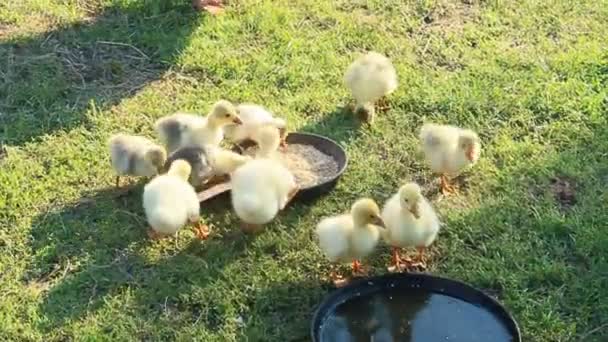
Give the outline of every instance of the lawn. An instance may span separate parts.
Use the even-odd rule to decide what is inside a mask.
[[[331,289],[325,279],[330,266],[317,248],[312,232],[320,217],[346,211],[354,199],[368,195],[383,203],[404,180],[420,182],[445,224],[434,246],[428,272],[467,281],[501,300],[517,318],[526,341],[608,341],[608,324],[608,6],[607,1],[514,1],[438,0],[236,1],[223,16],[211,17],[191,11],[188,0],[11,0],[0,4],[0,209],[0,341],[102,340],[307,341],[312,310]],[[262,104],[288,119],[293,130],[324,134],[340,142],[350,156],[350,164],[336,190],[314,203],[296,203],[257,236],[243,236],[226,199],[201,207],[202,218],[214,229],[210,241],[198,242],[187,228],[180,235],[177,247],[171,240],[155,243],[148,241],[141,202],[142,182],[132,178],[127,196],[117,196],[106,145],[107,137],[118,131],[154,137],[153,121],[178,110],[205,113],[218,98]],[[480,162],[464,176],[459,195],[439,200],[436,181],[418,153],[418,129],[426,120],[469,127],[480,133],[484,148]],[[345,109],[351,99],[341,80],[347,65],[366,49],[382,52],[393,60],[400,79],[399,89],[390,97],[391,110],[379,116],[372,127],[360,127]],[[374,274],[385,273],[390,250],[382,245],[368,262]]]

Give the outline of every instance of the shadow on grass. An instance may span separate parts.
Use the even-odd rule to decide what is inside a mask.
[[[137,304],[135,310],[138,317],[163,322],[171,310],[184,311],[187,320],[195,316],[212,331],[221,319],[222,298],[210,298],[205,294],[217,281],[226,282],[224,269],[233,263],[236,268],[249,267],[238,261],[247,254],[250,258],[260,254],[275,255],[277,246],[273,240],[265,241],[261,250],[251,250],[250,245],[261,236],[244,234],[238,228],[234,215],[230,220],[234,224],[224,224],[220,227],[213,227],[210,239],[203,242],[196,240],[188,226],[180,231],[178,240],[168,239],[158,242],[149,241],[146,234],[147,225],[141,204],[142,182],[131,182],[131,186],[126,186],[118,190],[112,187],[99,191],[61,208],[43,213],[32,221],[32,252],[34,259],[22,281],[30,288],[36,288],[43,294],[39,309],[42,318],[38,327],[44,332],[50,332],[95,313],[100,308],[107,305],[108,301],[126,291],[132,294]],[[260,234],[270,234],[272,230],[285,230],[295,226],[295,220],[306,213],[310,206],[298,206],[287,209]],[[229,196],[223,196],[201,206],[201,214],[208,223],[217,222],[230,206]],[[287,230],[279,234],[290,234]]]
[[[108,188],[60,209],[47,212],[35,218],[32,223],[32,245],[34,261],[23,281],[44,291],[50,289],[41,310],[50,324],[54,325],[61,321],[81,315],[96,305],[101,297],[116,284],[125,284],[132,280],[130,273],[131,248],[146,236],[142,219],[134,213],[139,212],[136,188],[127,195],[118,197],[115,188]]]
[[[325,136],[335,141],[344,147],[354,140],[358,135],[362,126],[360,122],[356,118],[349,109],[343,106],[338,106],[335,110],[322,116],[319,120],[313,121],[299,128],[298,131],[301,132],[313,133]]]
[[[87,124],[86,111],[93,106],[103,109],[109,107],[163,76],[186,45],[192,32],[198,24],[205,22],[190,8],[188,0],[154,0],[150,1],[134,1],[110,7],[84,21],[25,38],[15,38],[0,43],[0,59],[6,62],[0,63],[0,71],[4,76],[0,83],[0,122],[1,143],[9,145],[21,145],[42,135]]]
[[[256,291],[249,300],[249,310],[252,314],[243,329],[243,333],[249,340],[260,341],[278,340],[283,341],[310,341],[310,326],[314,312],[321,301],[333,288],[328,284],[323,284],[313,280],[297,282],[280,282]]]
[[[34,261],[23,281],[31,287],[37,287],[45,293],[39,309],[43,318],[40,328],[47,332],[61,327],[69,321],[77,320],[95,311],[105,303],[105,298],[126,290],[142,295],[137,297],[142,315],[157,311],[171,298],[175,299],[180,293],[188,293],[192,286],[203,286],[221,276],[224,267],[238,260],[246,247],[250,238],[246,236],[231,238],[214,238],[203,242],[186,238],[193,235],[187,228],[182,229],[177,244],[174,238],[152,243],[146,236],[147,225],[140,205],[141,188],[136,186],[127,193],[117,193],[114,188],[104,190],[58,210],[45,213],[36,218],[32,224],[32,245]],[[159,244],[163,254],[157,258],[146,256],[146,248],[151,244]]]

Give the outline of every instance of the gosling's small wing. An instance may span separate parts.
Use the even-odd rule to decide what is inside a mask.
[[[352,222],[349,222],[349,216],[345,215],[341,215],[335,217],[325,218],[317,225],[316,230],[319,246],[331,262],[339,261],[347,256],[350,248],[349,237],[352,230]]]
[[[424,124],[421,129],[419,139],[420,137],[421,142],[425,148],[436,148],[440,146],[442,142],[441,127],[437,125],[433,124]]]
[[[386,228],[381,228],[379,229],[381,237],[383,241],[389,244],[391,243],[391,230],[398,229],[399,227],[399,216],[400,210],[399,195],[395,194],[386,201],[381,213],[382,218],[386,225]]]
[[[121,134],[117,134],[108,139],[108,144],[110,153],[110,157],[112,166],[118,174],[125,174],[129,173],[131,161],[135,153],[132,142],[129,136]]]
[[[155,126],[160,139],[166,146],[169,151],[173,151],[178,148],[182,137],[183,125],[180,121],[173,117],[168,117],[166,118],[162,118],[158,120]]]

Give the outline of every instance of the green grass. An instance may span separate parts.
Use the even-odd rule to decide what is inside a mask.
[[[4,145],[0,163],[0,340],[114,340],[307,341],[312,309],[330,289],[322,280],[330,268],[313,241],[312,229],[322,216],[345,211],[355,198],[366,195],[382,202],[406,179],[421,182],[446,223],[434,247],[430,272],[466,281],[493,294],[513,312],[527,341],[608,341],[608,67],[608,4],[604,1],[517,1],[378,0],[364,1],[236,1],[224,15],[214,18],[191,12],[188,0],[102,0],[82,1],[24,0],[0,5],[0,142]],[[133,182],[133,191],[127,197],[116,198],[106,147],[108,135],[121,131],[151,136],[154,119],[178,110],[205,112],[218,98],[259,103],[288,118],[293,129],[324,134],[341,142],[352,160],[337,189],[314,204],[295,204],[255,238],[241,235],[227,202],[218,201],[202,208],[202,217],[213,227],[213,238],[200,244],[187,229],[180,236],[177,249],[171,241],[152,243],[146,238],[141,199],[142,183]],[[417,130],[425,120],[475,128],[482,137],[484,149],[480,163],[466,174],[461,195],[436,202],[432,175],[418,156]],[[378,118],[373,128],[357,128],[352,116],[340,109],[350,101],[341,79],[346,66],[361,52],[372,48],[393,58],[401,83],[391,100],[392,109]],[[387,248],[382,246],[370,261],[374,274],[383,274],[389,257]],[[575,203],[561,200],[555,181],[570,183]]]

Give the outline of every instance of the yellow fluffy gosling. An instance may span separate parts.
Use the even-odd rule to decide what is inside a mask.
[[[204,126],[206,119],[204,116],[179,112],[172,115],[166,116],[161,118],[156,121],[155,126],[156,131],[160,139],[166,147],[168,153],[172,153],[179,149],[183,141],[185,132],[192,130],[195,127]]]
[[[195,126],[191,129],[185,130],[183,137],[182,146],[195,146],[199,147],[210,146],[219,146],[224,137],[224,130],[225,126],[232,124],[240,125],[242,122],[237,113],[236,109],[233,104],[225,100],[221,100],[215,103],[211,111],[205,119],[204,124]]]
[[[274,114],[263,107],[258,105],[245,103],[237,106],[237,111],[242,122],[242,125],[231,124],[225,127],[224,131],[226,139],[236,143],[239,143],[248,139],[253,140],[255,132],[263,125],[271,125],[279,129],[281,137],[281,142],[283,146],[287,133],[287,124],[285,119],[274,117]]]
[[[424,252],[427,247],[433,243],[436,238],[440,228],[440,222],[432,206],[422,194],[419,185],[415,183],[408,183],[399,188],[398,192],[391,197],[386,203],[382,211],[382,216],[387,228],[382,235],[385,242],[392,246],[392,268],[398,271],[402,269],[402,260],[400,256],[400,252],[401,248],[417,248],[418,252],[418,260],[416,261],[421,267],[426,267],[426,262],[424,259]]]
[[[375,104],[382,98],[389,95],[397,88],[398,84],[396,71],[390,60],[385,56],[376,52],[368,52],[367,54],[360,57],[351,64],[346,71],[344,78],[344,82],[351,92],[356,102],[355,113],[365,121],[369,123],[373,122],[375,111]]]
[[[267,157],[272,154],[270,148],[253,160],[248,162],[236,170],[231,177],[231,192],[232,204],[236,214],[241,220],[245,231],[259,230],[260,226],[269,222],[283,209],[299,189],[291,172],[277,160]],[[266,126],[257,133],[258,143],[262,147],[267,142],[274,147],[279,145],[279,137],[276,127]]]
[[[156,239],[167,236],[174,235],[188,222],[194,224],[197,237],[201,239],[206,239],[209,233],[208,228],[200,223],[199,211],[200,207],[197,195],[194,189],[188,182],[188,178],[190,174],[191,170],[189,163],[184,160],[179,159],[172,163],[167,174],[161,175],[156,177],[144,187],[143,198],[143,205],[146,217],[150,227],[148,234],[152,239]]]
[[[254,158],[265,158],[272,159],[281,160],[278,150],[280,146],[280,134],[279,130],[275,127],[270,125],[264,125],[254,132],[252,139],[257,144],[258,148]]]
[[[380,210],[378,206],[372,199],[367,198],[363,198],[356,201],[352,206],[349,214],[344,214],[322,219],[317,226],[315,231],[317,236],[319,245],[329,261],[336,263],[352,263],[353,275],[362,271],[360,260],[368,256],[376,247],[378,243],[380,235],[380,227],[386,226],[380,215]],[[332,278],[335,284],[339,286],[343,284],[341,277],[332,272]]]
[[[166,152],[163,147],[156,144],[147,138],[122,134],[116,134],[111,137],[108,142],[112,166],[116,173],[116,186],[120,186],[120,176],[127,175],[150,177],[154,176],[159,173],[163,166],[166,158]]]
[[[481,151],[481,144],[477,133],[471,130],[448,125],[426,124],[421,127],[420,137],[422,148],[426,161],[433,172],[438,173],[441,177],[441,192],[446,195],[456,190],[449,183],[450,178],[456,177],[465,169],[473,165],[478,161]]]

